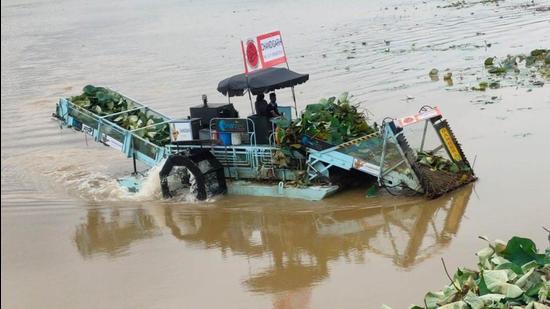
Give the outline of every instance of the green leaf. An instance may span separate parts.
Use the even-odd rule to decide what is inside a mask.
[[[430,292],[426,294],[425,300],[428,305],[428,308],[439,308],[440,305],[447,304],[452,302],[456,299],[457,295],[457,290],[451,285],[444,287],[443,291],[439,292]],[[431,306],[436,306],[434,307]]]
[[[505,299],[505,296],[501,294],[485,294],[487,295],[480,296],[479,299],[484,302],[482,303],[485,305],[481,308],[501,308],[503,307],[502,300]]]
[[[345,92],[341,94],[338,99],[339,102],[347,102],[348,100],[348,92]]]
[[[478,285],[479,287],[479,295],[483,296],[484,295],[491,294],[491,292],[487,286],[487,285],[484,278],[483,273],[484,273],[482,270],[480,278]]]
[[[516,285],[525,290],[529,290],[529,289],[537,284],[542,280],[540,275],[537,273],[535,273],[535,268],[531,268],[530,270],[518,279],[515,283]]]
[[[539,300],[544,301],[546,301],[550,299],[550,281],[545,281],[539,291],[538,296]]]
[[[97,105],[93,106],[95,107],[92,107],[93,112],[97,113],[95,114],[100,114],[102,111],[101,107]]]
[[[455,274],[454,273],[453,280],[457,282],[461,287],[471,279],[475,279],[478,277],[478,273],[474,271],[464,268],[459,268]]]
[[[527,273],[531,268],[538,268],[540,265],[535,261],[531,261],[521,266],[523,273]]]
[[[529,303],[528,306],[525,307],[525,309],[546,309],[550,308],[550,307],[543,304],[542,303],[533,301],[534,302]]]
[[[480,266],[485,269],[492,269],[492,265],[489,260],[493,255],[495,253],[493,249],[490,247],[486,247],[475,253],[478,257]]]
[[[485,305],[484,301],[478,296],[471,292],[468,292],[466,296],[465,296],[463,300],[469,305],[469,308],[474,309],[483,309]]]
[[[307,105],[306,110],[310,113],[305,115],[308,119],[309,118],[313,115],[311,114],[321,111],[323,108],[323,101],[319,102],[321,103],[315,104],[311,104]],[[325,101],[326,103],[326,99],[324,99]]]
[[[438,307],[440,309],[471,309],[465,301],[458,301],[456,302],[451,303]]]
[[[529,262],[534,261],[540,265],[549,264],[550,262],[550,257],[546,256],[543,254],[539,254],[535,244],[532,240],[525,238],[518,237],[514,237],[509,240],[505,250],[504,250],[501,255],[513,263],[521,266]]]
[[[95,95],[97,98],[99,102],[99,103],[103,104],[107,102],[110,99],[106,92],[101,91],[97,91]]]
[[[445,298],[445,296],[443,292],[428,292],[425,296],[425,302],[427,306],[427,309],[436,308],[438,308],[439,304],[442,303]]]
[[[507,72],[506,68],[500,67],[493,67],[487,71],[490,72],[488,73],[495,74],[499,75],[504,74]]]
[[[139,130],[133,133],[135,133],[135,134],[142,138],[146,137],[145,136],[145,133],[147,133],[143,130]]]
[[[95,95],[96,91],[96,87],[95,87],[91,85],[86,85],[83,89],[84,94],[88,95],[86,96],[91,96]]]
[[[108,102],[107,102],[106,106],[108,111],[112,111],[114,107],[114,102],[110,101]]]
[[[454,173],[458,173],[460,170],[458,166],[455,162],[451,162],[451,164],[449,166],[449,171],[453,172]]]
[[[132,115],[128,117],[128,122],[129,120],[130,125],[134,125],[135,126],[139,119],[139,117],[135,115]]]
[[[289,127],[291,122],[287,119],[280,117],[282,118],[277,118],[272,120],[274,124],[278,127],[285,129]]]
[[[537,297],[540,291],[544,284],[543,282],[539,282],[530,288],[525,292],[525,294],[531,297]]]
[[[516,264],[510,262],[506,262],[508,263],[504,263],[499,265],[494,269],[501,270],[509,269],[511,270],[517,274],[519,275],[523,275],[523,271],[522,271],[521,267]]]
[[[495,293],[502,294],[509,298],[515,298],[520,296],[524,293],[522,289],[516,285],[508,283],[507,282],[509,279],[506,270],[488,270],[483,272],[483,277],[485,281],[487,287],[491,292]]]

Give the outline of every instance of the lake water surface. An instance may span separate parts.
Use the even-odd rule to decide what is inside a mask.
[[[462,91],[487,77],[482,65],[485,57],[524,53],[536,48],[550,48],[550,11],[542,9],[549,1],[503,1],[445,8],[447,1],[217,1],[3,1],[1,5],[1,165],[2,308],[378,308],[384,303],[399,309],[420,302],[425,292],[448,284],[440,259],[444,258],[448,268],[475,264],[475,252],[486,244],[478,236],[508,240],[513,234],[533,238],[541,248],[548,245],[542,226],[550,227],[550,165],[549,161],[550,85],[509,87],[484,92]],[[160,201],[154,191],[134,197],[123,191],[114,179],[132,172],[132,163],[115,151],[86,139],[83,135],[60,127],[50,116],[59,97],[77,94],[86,83],[115,88],[169,115],[185,118],[189,107],[200,103],[201,94],[206,93],[212,102],[227,101],[215,90],[219,80],[242,71],[239,39],[277,29],[282,32],[291,69],[310,74],[310,81],[296,88],[299,107],[348,90],[375,121],[415,113],[422,105],[438,105],[448,118],[480,180],[435,200],[399,197],[383,193],[373,199],[365,196],[366,188],[345,192],[320,202],[233,196],[218,197],[202,204],[191,201]],[[431,68],[453,71],[454,85],[430,80],[428,73]],[[234,100],[242,115],[250,113],[247,97]],[[280,102],[291,102],[290,91],[279,91]]]

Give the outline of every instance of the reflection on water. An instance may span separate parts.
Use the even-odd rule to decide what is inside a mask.
[[[86,258],[98,253],[105,253],[111,256],[116,256],[124,252],[132,242],[140,239],[149,238],[160,234],[152,216],[146,214],[143,209],[137,209],[131,217],[122,216],[119,210],[115,208],[107,216],[104,212],[97,209],[88,210],[86,218],[86,222],[79,225],[76,230],[74,239],[79,252]]]
[[[330,276],[329,262],[341,258],[361,264],[367,263],[365,256],[367,252],[389,258],[399,267],[408,268],[416,265],[448,245],[458,231],[473,188],[467,185],[455,193],[427,203],[396,207],[358,208],[334,210],[322,208],[299,212],[266,206],[259,211],[251,211],[243,208],[231,209],[220,207],[204,208],[197,206],[191,208],[168,204],[148,206],[132,211],[126,215],[115,209],[109,211],[94,209],[88,211],[86,221],[76,228],[75,239],[79,253],[85,257],[92,257],[96,254],[108,254],[113,257],[125,252],[134,241],[159,235],[163,230],[194,248],[219,250],[225,258],[230,252],[234,255],[265,262],[262,269],[251,273],[242,283],[250,292],[272,293],[304,291],[298,294],[309,293],[307,289]]]

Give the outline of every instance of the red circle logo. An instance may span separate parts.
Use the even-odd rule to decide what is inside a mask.
[[[246,51],[246,55],[247,61],[251,67],[255,68],[258,64],[258,52],[256,47],[253,41],[249,40],[248,42],[247,40]]]

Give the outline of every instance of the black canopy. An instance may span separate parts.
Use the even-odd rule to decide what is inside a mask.
[[[309,74],[300,74],[285,68],[272,67],[256,71],[248,74],[248,84],[246,74],[238,74],[220,81],[217,88],[218,91],[225,95],[234,96],[243,96],[245,89],[250,89],[251,93],[255,95],[272,91],[278,89],[290,87],[306,82],[309,78]]]

